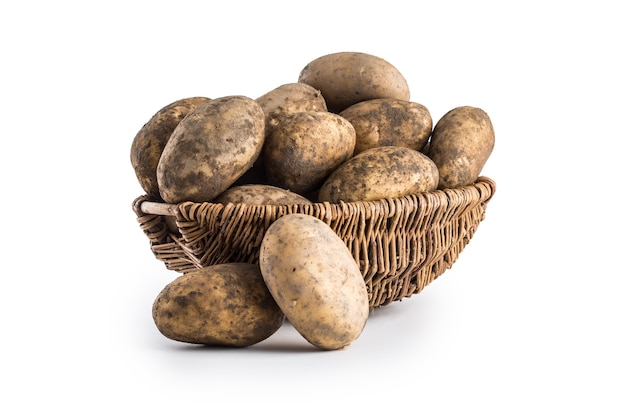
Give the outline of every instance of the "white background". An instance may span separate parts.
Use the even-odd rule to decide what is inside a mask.
[[[268,413],[275,415],[417,415],[548,416],[563,415],[624,416],[626,387],[624,275],[623,157],[625,104],[623,15],[612,1],[438,2],[277,2],[110,1],[106,2],[0,0],[0,160],[2,233],[1,370],[3,415],[156,415]],[[496,180],[498,189],[476,234],[453,267],[419,294],[374,312],[360,338],[343,351],[317,352],[287,324],[263,343],[244,349],[199,348],[171,341],[158,333],[150,314],[154,297],[176,274],[154,258],[130,208],[134,198],[142,194],[129,161],[130,144],[137,131],[158,109],[177,99],[198,94],[213,98],[240,93],[254,98],[282,84],[296,81],[301,68],[317,56],[340,51],[360,51],[383,57],[399,69],[411,85],[411,99],[428,107],[435,121],[454,106],[473,105],[488,111],[496,131],[496,147],[482,173]]]

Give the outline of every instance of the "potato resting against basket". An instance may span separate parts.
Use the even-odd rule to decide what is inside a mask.
[[[142,200],[166,207],[152,223],[144,228],[154,246],[175,244],[182,248],[200,270],[215,264],[243,263],[259,264],[259,249],[265,245],[265,253],[292,252],[267,247],[273,240],[265,239],[264,232],[277,219],[272,217],[235,253],[209,259],[211,255],[201,252],[212,245],[194,246],[182,230],[193,221],[180,213],[180,205],[209,203],[223,210],[225,206],[314,207],[313,212],[337,206],[344,210],[352,204],[396,204],[394,199],[410,197],[418,201],[421,194],[438,196],[473,186],[480,178],[482,169],[492,152],[495,140],[494,130],[488,114],[478,107],[462,106],[451,109],[434,124],[426,105],[411,100],[407,82],[397,69],[380,57],[358,52],[339,52],[316,58],[303,68],[296,82],[280,85],[257,98],[238,95],[210,98],[202,96],[183,98],[162,107],[139,130],[131,145],[130,159],[138,181],[145,193]],[[423,243],[433,239],[430,235],[417,242],[413,236],[386,243],[391,249],[380,247],[387,237],[373,236],[379,243],[357,245],[342,236],[354,270],[362,272],[365,298],[332,287],[334,309],[341,304],[346,310],[377,307],[378,291],[389,291],[388,277],[369,276],[367,271],[384,268],[377,253],[396,252],[396,245],[408,254],[384,263],[400,264],[397,280],[404,279],[402,296],[417,292],[430,281],[415,286],[419,268],[430,267],[429,275],[437,276],[443,271]],[[229,306],[217,322],[215,312],[195,303],[164,303],[162,293],[154,322],[165,336],[184,342],[240,346],[256,343],[271,335],[279,326],[268,326],[264,336],[241,334],[239,343],[231,334],[226,338],[215,337],[215,329],[224,327],[224,320],[238,321],[255,301],[254,296]],[[329,330],[322,332],[314,329],[329,326],[327,310],[320,304],[314,310],[306,308],[307,320],[290,320],[306,339],[320,349],[338,349],[347,346],[359,336],[365,323],[341,323],[344,328],[359,329],[338,341],[329,341],[309,334],[338,334]],[[281,271],[279,278],[260,275],[273,290],[273,298],[281,298],[275,284],[297,279],[308,284],[301,291],[316,291],[315,282],[328,284],[329,268],[305,268],[306,279],[294,272],[290,278],[285,267],[295,260],[275,255],[270,269],[266,266],[259,271]],[[475,224],[464,232],[465,223],[481,221],[484,205],[494,190],[493,183],[487,180],[489,191],[468,191],[478,199],[479,215],[468,212],[472,220],[455,220],[459,235],[458,251],[446,259],[448,268],[474,232]],[[301,245],[297,237],[306,235],[307,230],[292,230],[293,243],[281,241],[281,245]],[[369,215],[351,228],[368,227]],[[134,206],[139,218],[148,221],[141,206]],[[293,305],[299,305],[297,293],[281,310]],[[384,299],[382,304],[402,297],[394,295]],[[202,281],[204,275],[196,274],[191,282]],[[435,233],[436,227],[429,227],[423,233]],[[237,297],[237,291],[219,293]],[[242,268],[238,267],[228,271],[232,275]],[[336,271],[340,283],[344,272]],[[238,330],[255,327],[235,326]],[[162,328],[166,316],[167,331]],[[305,321],[306,329],[297,326]],[[209,288],[200,282],[199,288]]]

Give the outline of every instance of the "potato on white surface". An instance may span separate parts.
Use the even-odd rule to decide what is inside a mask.
[[[243,263],[230,263],[210,266],[180,276],[166,286],[154,301],[152,312],[154,321],[159,331],[166,337],[176,341],[199,344],[240,347],[250,346],[267,338],[279,329],[284,321],[284,315],[273,299],[263,281],[258,265]]]
[[[365,327],[369,314],[369,297],[364,280],[356,262],[344,242],[327,224],[315,217],[304,214],[289,214],[279,218],[268,228],[261,245],[259,263],[266,285],[288,320],[305,339],[318,348],[325,350],[334,350],[346,347],[359,337]]]

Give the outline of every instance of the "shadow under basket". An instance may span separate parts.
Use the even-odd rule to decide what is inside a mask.
[[[140,226],[148,238],[155,257],[164,263],[168,269],[183,273],[214,264],[234,262],[258,263],[259,250],[265,231],[279,217],[292,213],[303,213],[319,218],[327,224],[342,238],[360,267],[369,295],[370,308],[379,307],[418,293],[453,265],[485,216],[486,207],[496,190],[495,181],[483,176],[473,184],[461,188],[440,190],[432,192],[367,202],[331,203],[326,202],[289,205],[261,205],[182,202],[176,205],[151,200],[146,196],[137,197],[132,205]]]

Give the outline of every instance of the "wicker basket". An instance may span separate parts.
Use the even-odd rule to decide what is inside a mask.
[[[199,203],[187,202],[173,204],[151,201],[145,196],[138,197],[132,204],[140,226],[147,236],[156,259],[163,261],[168,269],[184,273],[205,266],[229,262],[257,263],[260,245],[265,231],[274,220],[288,213],[305,213],[323,220],[342,238],[360,266],[369,294],[371,308],[382,306],[417,293],[452,266],[484,218],[487,204],[495,192],[495,181],[481,176],[474,184],[458,189],[449,189],[397,198],[368,202],[338,203],[317,203],[287,206],[254,206],[242,204]]]

